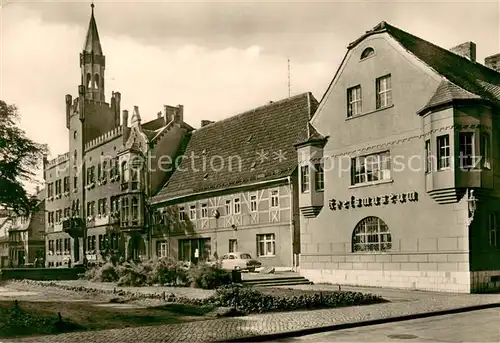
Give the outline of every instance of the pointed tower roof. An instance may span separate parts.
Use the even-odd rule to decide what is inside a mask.
[[[92,11],[85,43],[84,48],[84,52],[97,54],[98,55],[103,55],[99,37],[96,23],[94,15],[94,5],[92,2],[91,7]]]

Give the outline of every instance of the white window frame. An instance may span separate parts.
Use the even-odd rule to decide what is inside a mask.
[[[392,84],[391,73],[383,76],[376,79],[376,108],[379,109],[387,107],[392,105]]]
[[[250,197],[250,212],[257,212],[258,208],[257,199],[257,195],[255,194],[251,194]]]
[[[192,220],[196,220],[197,218],[196,219],[197,215],[197,212],[196,205],[190,205],[189,212],[189,219]]]
[[[475,167],[474,148],[474,132],[470,131],[465,131],[463,132],[459,132],[459,162],[460,168],[470,169]]]
[[[486,132],[481,133],[481,138],[482,164],[483,168],[488,169],[492,168],[491,167],[491,141],[490,134]]]
[[[358,85],[347,89],[347,117],[349,118],[354,116],[359,115],[362,113],[362,92],[361,87],[362,86]]]
[[[450,155],[450,138],[449,134],[444,134],[446,135],[441,135],[437,137],[436,136],[437,152],[437,162],[438,170],[443,170],[451,168],[450,163],[451,158]]]
[[[273,189],[275,190],[270,190],[270,207],[273,208],[279,208],[280,201],[279,200],[279,190],[277,189]]]
[[[229,239],[229,247],[228,252],[230,253],[237,252],[238,250],[238,240],[236,239]]]
[[[318,192],[323,192],[324,190],[324,167],[322,162],[320,163],[316,163],[314,167],[315,171],[315,190]]]
[[[185,207],[184,206],[180,206],[179,209],[179,220],[181,221],[185,221],[186,219]]]
[[[431,148],[431,140],[429,139],[425,141],[425,173],[430,173],[432,170]]]
[[[233,211],[232,213],[232,201],[231,199],[227,199],[225,202],[225,215],[228,216],[232,215]]]
[[[159,243],[158,246],[159,247],[158,256],[160,258],[164,258],[168,257],[168,242],[166,241],[160,241],[162,242],[157,242]]]
[[[352,159],[352,178],[351,185],[366,184],[374,182],[391,180],[391,170],[390,151],[384,151],[373,154],[357,157]]]
[[[310,190],[310,170],[309,165],[302,165],[300,169],[301,191],[303,193],[308,193]]]
[[[201,206],[201,218],[205,219],[208,218],[208,204],[206,203],[202,203]]]
[[[233,204],[234,214],[241,214],[241,202],[240,198],[234,198],[233,200]]]
[[[276,234],[273,233],[269,234],[258,234],[257,237],[257,256],[260,257],[274,257],[276,254],[276,244],[275,235]],[[263,247],[264,251],[260,251],[262,250],[261,244]]]

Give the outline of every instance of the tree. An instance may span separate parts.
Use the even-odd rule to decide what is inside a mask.
[[[29,195],[22,182],[33,182],[36,170],[40,167],[40,163],[47,151],[46,146],[37,143],[29,139],[24,131],[18,127],[19,114],[15,105],[9,105],[0,99],[0,206],[6,207],[18,214],[27,214],[33,211],[38,202],[37,199]]]

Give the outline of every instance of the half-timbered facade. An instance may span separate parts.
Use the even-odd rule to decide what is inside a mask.
[[[201,128],[191,134],[181,161],[164,187],[151,201],[158,214],[152,235],[153,244],[156,248],[156,257],[170,256],[185,261],[211,260],[233,251],[247,252],[267,266],[291,268],[297,264],[300,247],[300,229],[298,217],[298,195],[297,158],[293,145],[310,136],[308,122],[317,105],[316,99],[309,92],[275,102],[215,123],[204,121]]]

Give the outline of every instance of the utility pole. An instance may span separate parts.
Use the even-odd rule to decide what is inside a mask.
[[[288,58],[288,88],[288,97],[291,97],[291,79],[290,62],[290,58]]]

